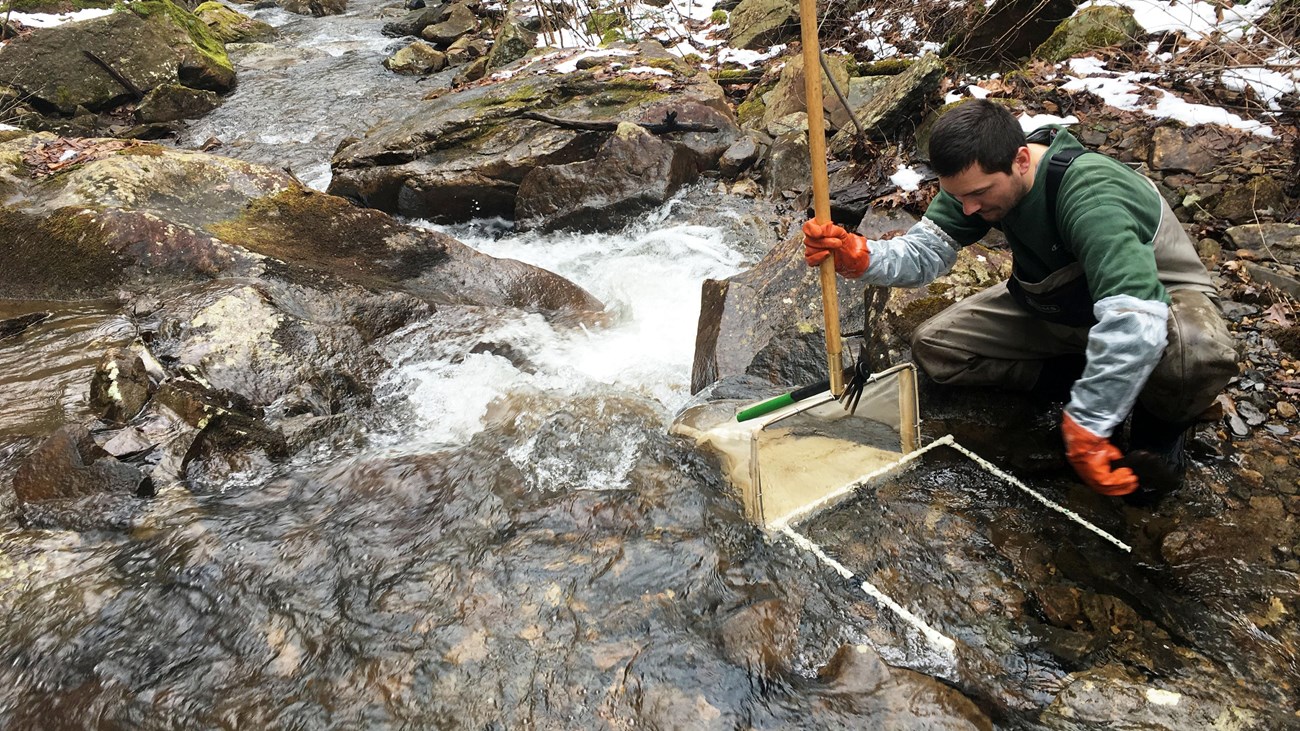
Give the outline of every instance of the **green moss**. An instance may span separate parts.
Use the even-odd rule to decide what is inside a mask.
[[[951,304],[950,300],[940,294],[933,294],[929,296],[919,298],[908,303],[903,307],[899,318],[902,332],[898,333],[902,337],[909,338],[921,324],[943,311]]]
[[[153,143],[142,143],[124,148],[116,153],[119,155],[133,156],[161,157],[168,154],[169,150],[160,145]]]
[[[737,117],[739,124],[743,127],[761,121],[764,115],[766,107],[762,100],[757,96],[753,96],[740,104],[737,108]]]
[[[190,12],[168,0],[138,0],[125,6],[141,18],[149,18],[162,13],[186,30],[198,52],[214,64],[229,70],[233,73],[233,66],[228,56],[224,45],[203,22]]]
[[[715,24],[722,24],[728,22],[729,17],[727,12],[723,10],[714,10],[709,17],[709,22]]]
[[[610,31],[621,29],[625,26],[625,19],[623,15],[616,11],[603,12],[595,11],[588,16],[585,22],[586,31],[591,35],[603,38]]]
[[[258,253],[323,273],[338,275],[367,286],[388,287],[397,281],[415,276],[447,256],[443,248],[425,247],[395,251],[387,245],[388,240],[402,231],[393,219],[378,211],[354,206],[344,199],[307,190],[294,188],[260,198],[249,204],[240,218],[210,226],[209,231],[224,241]]]
[[[1051,36],[1034,51],[1033,57],[1055,63],[1077,55],[1084,51],[1121,45],[1140,35],[1142,30],[1133,17],[1132,12],[1126,8],[1107,6],[1097,6],[1084,9],[1074,16],[1059,24]]]
[[[100,296],[114,292],[124,277],[128,261],[106,246],[106,235],[94,212],[79,207],[58,209],[49,214],[33,214],[0,207],[0,239],[9,243],[0,248],[0,277],[7,297],[30,298],[84,296]]]

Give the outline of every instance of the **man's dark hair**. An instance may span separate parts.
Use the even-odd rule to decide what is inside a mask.
[[[1017,118],[1002,104],[984,99],[975,99],[960,104],[942,115],[935,124],[929,140],[930,167],[942,178],[957,175],[977,161],[984,173],[1010,173],[1013,161],[1018,149],[1026,144],[1025,135]]]

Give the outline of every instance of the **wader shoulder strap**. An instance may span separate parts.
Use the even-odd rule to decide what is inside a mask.
[[[1059,151],[1052,155],[1048,162],[1046,186],[1045,190],[1047,207],[1053,226],[1057,223],[1056,210],[1056,202],[1059,189],[1064,176],[1071,163],[1078,157],[1093,151],[1084,149],[1069,149]]]

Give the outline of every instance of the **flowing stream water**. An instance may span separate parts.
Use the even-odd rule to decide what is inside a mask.
[[[410,325],[381,343],[392,365],[381,384],[379,417],[361,445],[303,454],[289,467],[205,494],[164,491],[129,533],[9,530],[0,536],[0,718],[6,728],[866,728],[927,718],[934,728],[960,728],[967,713],[947,686],[919,675],[893,680],[850,659],[818,675],[841,645],[868,644],[892,664],[936,675],[1006,727],[1029,726],[1075,668],[1062,656],[1069,644],[1024,611],[1026,577],[1103,585],[1153,620],[1151,660],[1190,678],[1209,671],[1168,647],[1190,643],[1243,677],[1253,661],[1286,668],[1290,651],[1213,606],[1162,602],[1177,593],[1158,569],[1132,574],[1128,559],[955,457],[911,473],[806,526],[807,533],[959,642],[957,656],[946,655],[810,555],[751,527],[714,463],[666,433],[673,416],[686,403],[702,280],[739,272],[782,236],[752,201],[730,200],[705,182],[623,231],[603,234],[515,234],[505,222],[481,221],[441,230],[482,251],[538,264],[576,281],[609,305],[610,323],[601,327],[555,326],[539,316],[468,308]],[[257,11],[285,34],[280,41],[234,51],[241,86],[222,107],[184,133],[185,147],[220,138],[219,153],[292,168],[307,184],[324,189],[333,147],[447,78],[419,82],[384,71],[379,62],[404,42],[380,36],[380,3],[353,0],[347,16],[304,19],[275,10]],[[92,365],[67,354],[63,343],[28,351],[8,369],[49,361],[58,372],[44,399],[78,400],[66,389]],[[118,322],[91,307],[67,317],[98,351],[121,336]]]

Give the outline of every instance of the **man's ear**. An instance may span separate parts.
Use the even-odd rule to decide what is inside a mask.
[[[1031,163],[1031,156],[1028,146],[1022,146],[1018,149],[1013,162],[1016,168],[1021,175],[1028,174]]]

